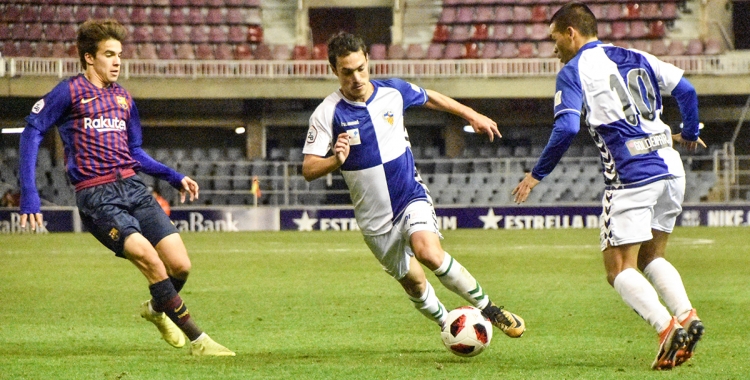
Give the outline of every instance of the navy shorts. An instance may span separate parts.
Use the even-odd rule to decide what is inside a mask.
[[[125,238],[134,233],[140,233],[154,246],[165,237],[178,232],[176,228],[139,177],[137,175],[127,178],[118,180],[114,182],[83,189],[76,193],[76,200],[82,224],[103,244],[119,257],[124,257],[124,244]]]

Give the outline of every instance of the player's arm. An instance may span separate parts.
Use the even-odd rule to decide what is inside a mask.
[[[544,178],[552,172],[570,146],[575,136],[580,129],[580,115],[576,113],[564,113],[556,118],[552,132],[549,140],[536,164],[530,173],[526,173],[524,178],[512,192],[516,203],[521,203],[525,201],[533,188]]]
[[[131,112],[127,127],[129,148],[131,155],[140,165],[140,171],[166,181],[172,186],[180,191],[180,203],[184,202],[187,194],[191,202],[199,197],[199,186],[195,181],[154,159],[142,149],[142,128],[137,108],[134,102],[131,105]]]
[[[682,77],[671,93],[677,101],[680,112],[682,116],[683,126],[681,133],[673,135],[673,141],[685,147],[690,150],[695,150],[699,145],[706,148],[706,145],[699,136],[698,96],[694,86],[688,80]]]
[[[479,113],[467,106],[460,103],[452,98],[432,90],[425,89],[428,99],[424,106],[431,109],[447,112],[463,118],[468,121],[476,133],[487,134],[490,141],[494,141],[494,136],[502,137],[497,127],[497,123],[486,116]]]
[[[302,174],[307,181],[311,181],[326,175],[339,168],[347,159],[350,151],[349,138],[348,133],[342,133],[338,135],[336,142],[333,147],[333,155],[327,157],[323,157],[313,154],[306,154],[303,161]]]

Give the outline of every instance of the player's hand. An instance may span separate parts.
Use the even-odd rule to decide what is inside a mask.
[[[350,152],[349,137],[348,133],[342,133],[338,135],[337,140],[333,148],[333,152],[339,165],[343,165],[347,158]]]
[[[494,141],[495,136],[502,139],[502,136],[497,127],[497,123],[491,119],[484,115],[475,112],[475,116],[468,120],[475,133],[482,134],[487,134],[490,142]]]
[[[21,229],[26,228],[26,223],[28,219],[30,226],[32,232],[40,233],[44,231],[43,215],[40,213],[36,213],[34,214],[21,214],[20,219],[20,225]]]
[[[692,141],[684,140],[680,133],[672,135],[673,143],[676,143],[684,147],[690,151],[695,151],[698,146],[702,146],[704,149],[708,147],[699,137],[697,141]]]
[[[526,173],[524,178],[516,187],[512,192],[512,195],[514,195],[514,201],[518,204],[525,202],[532,189],[537,185],[540,181],[534,178],[530,173]]]
[[[181,181],[182,185],[182,189],[180,189],[180,203],[184,203],[186,198],[186,193],[189,193],[189,199],[191,202],[199,198],[199,185],[193,180],[186,175]]]

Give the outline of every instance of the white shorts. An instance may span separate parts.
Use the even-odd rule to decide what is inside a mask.
[[[609,246],[617,246],[648,241],[653,238],[651,231],[653,229],[669,233],[673,230],[677,216],[682,212],[681,204],[684,198],[685,184],[684,176],[657,181],[641,187],[609,190],[605,190],[602,201],[603,209],[600,219],[601,232],[600,237],[602,252]]]
[[[380,235],[364,236],[364,240],[372,252],[381,264],[386,272],[397,280],[401,279],[408,273],[410,266],[410,260],[414,255],[410,245],[410,235],[418,231],[429,231],[437,234],[442,239],[437,223],[435,212],[432,204],[426,201],[415,201],[408,206],[400,220],[396,223],[390,231]]]

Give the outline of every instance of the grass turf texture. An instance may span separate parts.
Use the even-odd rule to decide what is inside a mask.
[[[657,336],[650,326],[628,308],[606,282],[596,230],[544,230],[522,231],[462,230],[445,232],[444,248],[472,272],[495,302],[524,317],[529,327],[522,339],[509,339],[497,330],[491,346],[477,358],[460,358],[449,353],[442,345],[438,328],[415,310],[399,285],[382,271],[357,232],[183,233],[194,267],[182,295],[194,318],[215,340],[238,352],[234,358],[192,358],[186,348],[175,350],[162,341],[155,327],[138,316],[139,303],[149,298],[146,280],[128,261],[116,258],[88,234],[8,235],[0,237],[0,379],[247,379],[251,378],[358,379],[460,379],[501,377],[505,379],[664,379],[746,379],[750,371],[746,313],[750,308],[747,270],[750,247],[747,228],[678,228],[673,235],[667,256],[682,275],[692,301],[708,331],[691,361],[667,374],[649,370],[657,348]],[[427,274],[448,309],[467,303],[442,287],[432,274]]]

